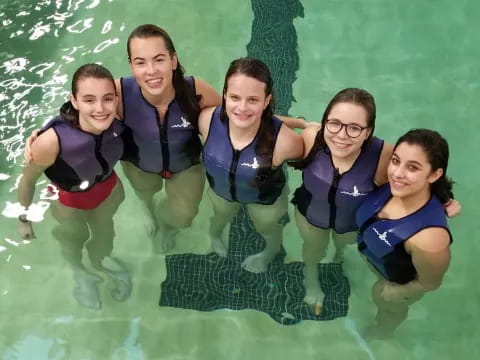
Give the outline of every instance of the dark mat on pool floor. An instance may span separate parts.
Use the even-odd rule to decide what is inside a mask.
[[[348,299],[350,291],[348,280],[343,274],[341,263],[319,264],[320,280],[325,295],[324,306],[321,315],[316,316],[308,305],[303,302],[305,294],[302,271],[303,263],[295,262],[287,264],[282,263],[286,252],[283,249],[270,265],[266,273],[254,274],[242,269],[239,264],[248,256],[260,252],[264,247],[264,240],[254,229],[246,212],[243,208],[234,219],[230,228],[230,243],[227,258],[222,258],[213,253],[206,255],[184,254],[166,256],[167,277],[161,286],[160,306],[166,306],[207,311],[222,309],[255,309],[266,313],[282,324],[295,324],[304,319],[315,320],[329,320],[346,315],[348,310]]]

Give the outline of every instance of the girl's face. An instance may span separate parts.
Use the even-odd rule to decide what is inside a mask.
[[[265,90],[266,84],[252,77],[239,73],[235,73],[228,79],[226,92],[224,93],[225,105],[225,110],[229,119],[230,123],[239,128],[249,128],[253,126],[259,126],[263,112],[268,105],[271,99],[271,95],[265,96]]]
[[[373,129],[367,128],[367,111],[361,106],[353,103],[341,102],[334,105],[328,115],[325,126],[324,135],[325,142],[334,158],[354,161],[358,155],[364,142],[369,136]]]
[[[173,72],[177,67],[177,57],[175,53],[172,57],[165,45],[164,38],[158,37],[138,38],[133,38],[130,42],[130,65],[132,73],[144,94],[151,96],[160,96],[173,89]]]
[[[443,174],[443,170],[439,169],[432,171],[431,165],[428,160],[426,153],[421,146],[414,144],[410,144],[403,142],[398,145],[395,150],[389,163],[387,172],[392,194],[399,197],[405,198],[414,196],[429,191],[430,185],[438,179]]]
[[[113,82],[109,79],[104,78],[100,79],[91,77],[79,79],[77,85],[77,93],[71,96],[71,101],[74,108],[79,111],[79,124],[81,129],[87,132],[98,135],[109,128],[116,114],[116,110],[118,99]]]

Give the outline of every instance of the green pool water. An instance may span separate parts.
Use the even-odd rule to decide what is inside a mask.
[[[7,1],[0,4],[0,193],[2,213],[0,220],[0,359],[413,359],[479,359],[480,288],[476,283],[480,231],[477,219],[476,191],[480,186],[478,162],[480,125],[476,119],[480,110],[480,49],[478,45],[480,5],[476,0],[436,1],[353,0],[349,1],[254,0],[250,1],[218,0],[122,1],[45,0],[34,2]],[[102,62],[118,77],[130,75],[126,55],[126,40],[130,31],[141,23],[154,23],[169,30],[187,73],[204,78],[220,91],[227,66],[232,59],[247,55],[261,57],[271,68],[275,81],[278,112],[304,116],[311,121],[319,121],[329,98],[345,87],[364,87],[375,96],[377,104],[377,135],[391,142],[411,127],[426,127],[440,131],[450,143],[449,175],[456,181],[455,193],[463,207],[461,216],[449,222],[454,238],[451,264],[441,288],[429,294],[412,307],[409,317],[391,340],[364,340],[360,330],[372,320],[375,309],[369,294],[374,279],[353,246],[347,251],[344,271],[350,283],[349,315],[330,321],[305,321],[289,326],[282,325],[263,313],[255,310],[205,312],[158,306],[161,283],[166,277],[165,256],[155,255],[144,229],[140,205],[119,166],[118,171],[125,184],[126,198],[115,215],[115,255],[127,264],[133,280],[132,296],[121,304],[112,299],[108,280],[99,285],[103,308],[97,312],[81,307],[72,296],[72,272],[61,255],[58,244],[51,236],[53,219],[47,210],[35,226],[37,239],[25,244],[16,233],[16,184],[20,173],[24,138],[55,114],[68,95],[71,74],[83,62]],[[192,227],[180,232],[175,253],[208,254],[207,221],[212,211],[206,196]],[[301,261],[301,241],[293,221],[286,226],[284,243],[288,261]],[[43,192],[47,182],[43,177],[37,186],[36,201],[39,211],[49,205]],[[300,173],[289,169],[289,188],[294,189],[300,184]]]

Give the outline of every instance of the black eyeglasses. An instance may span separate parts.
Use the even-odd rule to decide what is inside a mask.
[[[356,138],[359,137],[363,130],[369,128],[367,127],[363,127],[359,125],[355,124],[344,124],[341,122],[337,120],[327,120],[326,123],[326,127],[329,132],[333,134],[337,134],[341,131],[343,127],[345,127],[347,135],[352,138]]]

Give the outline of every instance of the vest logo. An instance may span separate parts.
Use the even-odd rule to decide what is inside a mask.
[[[181,124],[176,124],[171,126],[171,128],[187,128],[193,125],[188,121],[187,120],[184,116],[180,116],[182,117],[180,118],[182,122]]]
[[[115,132],[113,132],[113,136],[116,137],[118,137],[118,134]]]
[[[377,234],[378,238],[389,246],[392,247],[392,246],[388,240],[387,239],[387,233],[391,232],[391,230],[386,231],[382,233],[378,233],[380,232],[374,227],[373,228],[374,232]]]
[[[364,196],[368,194],[364,193],[360,193],[358,190],[357,186],[354,186],[353,188],[353,192],[343,191],[340,193],[343,194],[348,195],[354,197]]]
[[[259,165],[256,156],[255,158],[254,156],[253,161],[250,165],[250,163],[246,163],[246,162],[239,164],[246,167],[251,167],[249,168],[255,169],[259,168]]]

